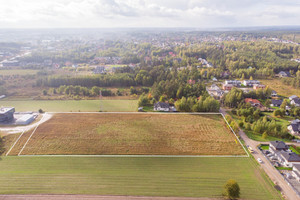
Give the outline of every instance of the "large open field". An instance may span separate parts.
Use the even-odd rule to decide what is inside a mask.
[[[251,158],[120,158],[78,157],[2,157],[0,164],[0,193],[5,194],[88,194],[111,195],[129,195],[152,196],[175,196],[206,197],[221,197],[223,184],[230,178],[236,179],[241,188],[241,199],[264,200],[276,200],[281,198],[266,177]]]
[[[135,155],[139,154],[144,155],[246,155],[241,145],[236,140],[234,134],[230,131],[221,115],[217,114],[211,115],[173,114],[119,113],[60,113],[56,113],[50,120],[40,125],[36,130],[24,149],[21,155],[28,155],[37,154],[41,155],[54,154],[82,154],[101,155],[105,154],[112,155]],[[29,132],[24,135],[9,155],[16,155],[24,145],[31,132]]]
[[[283,84],[283,82],[279,79],[271,79],[267,80],[260,80],[262,83],[268,86],[272,89],[274,90],[280,95],[287,97],[294,95],[300,96],[300,90],[295,88],[294,87]]]
[[[0,75],[35,75],[38,71],[39,70],[23,69],[13,69],[11,70],[0,70]]]
[[[48,112],[95,112],[101,111],[109,111],[114,112],[118,111],[122,112],[127,111],[125,112],[137,111],[137,100],[79,100],[27,100],[21,101],[23,100],[17,101],[7,100],[3,99],[5,100],[0,100],[0,106],[12,106],[16,108],[16,111],[37,111],[41,109]]]

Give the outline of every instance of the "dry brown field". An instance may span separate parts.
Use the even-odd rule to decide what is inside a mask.
[[[236,138],[226,125],[221,115],[164,114],[104,113],[64,113],[56,114],[48,121],[40,125],[27,144],[21,155],[58,155],[62,154],[71,155],[245,155],[242,146],[236,142]],[[25,143],[31,132],[24,134],[11,153],[11,155],[17,154]]]

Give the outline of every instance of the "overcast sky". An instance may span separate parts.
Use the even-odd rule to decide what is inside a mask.
[[[300,0],[0,0],[0,28],[75,28],[95,27],[99,28],[104,27],[198,27],[202,28],[211,27],[234,27],[257,26],[300,25]]]

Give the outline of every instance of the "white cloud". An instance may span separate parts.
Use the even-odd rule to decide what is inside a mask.
[[[152,26],[159,27],[183,27],[197,26],[195,27],[245,26],[268,25],[300,25],[300,0],[288,0],[284,1],[278,0],[178,0],[50,0],[0,0],[0,27],[4,28],[51,27],[132,27],[148,27]]]

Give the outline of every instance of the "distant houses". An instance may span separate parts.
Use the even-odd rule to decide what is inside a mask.
[[[276,75],[281,78],[286,77],[290,77],[291,76],[289,72],[285,71],[281,71]]]
[[[270,106],[271,105],[273,107],[280,107],[283,102],[283,100],[279,100],[273,99],[272,98]]]
[[[218,99],[222,98],[223,94],[224,96],[224,91],[221,90],[216,84],[212,84],[211,86],[206,88],[206,89],[210,96],[215,97],[213,98]]]
[[[169,112],[175,112],[176,110],[176,108],[175,107],[170,105],[169,103],[165,102],[158,102],[154,104],[154,111],[158,111]]]
[[[245,101],[245,103],[250,103],[252,107],[256,107],[260,108],[263,107],[263,106],[259,100],[250,98],[246,98]]]
[[[293,98],[292,99],[290,102],[291,105],[295,105],[296,107],[300,107],[300,98],[296,96],[297,97]]]
[[[235,85],[229,84],[223,84],[222,87],[222,89],[226,91],[230,91],[234,86]]]
[[[243,85],[248,87],[249,85],[251,87],[256,84],[260,84],[260,81],[256,80],[244,80],[243,83]]]
[[[277,92],[273,90],[271,93],[271,97],[278,97],[278,96]]]
[[[253,87],[254,90],[260,89],[264,89],[267,87],[265,85],[259,84],[254,84]]]
[[[237,80],[225,80],[225,85],[232,85],[236,87],[242,86],[241,85],[241,81]]]
[[[295,120],[294,119],[288,127],[287,127],[289,131],[292,135],[299,136],[300,136],[300,120],[298,119]]]

